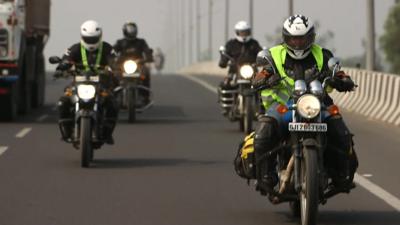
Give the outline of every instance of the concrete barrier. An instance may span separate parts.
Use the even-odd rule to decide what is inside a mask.
[[[351,112],[357,113],[372,119],[377,120],[395,125],[400,127],[400,75],[388,74],[379,72],[355,69],[351,68],[344,68],[344,71],[351,76],[355,83],[359,85],[355,92],[341,93],[334,91],[331,95],[337,105]],[[211,61],[196,64],[185,68],[180,71],[179,73],[195,75],[212,75],[223,76],[227,74],[227,70],[218,68],[217,62]]]

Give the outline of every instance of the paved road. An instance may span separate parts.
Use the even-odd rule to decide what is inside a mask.
[[[107,146],[96,152],[94,167],[89,169],[80,168],[79,154],[70,145],[60,142],[56,121],[56,113],[53,108],[65,82],[59,81],[49,83],[47,91],[47,105],[43,109],[37,110],[13,123],[4,123],[0,126],[0,153],[4,152],[0,157],[0,225],[129,225],[133,224],[146,225],[201,225],[244,224],[248,225],[269,224],[298,224],[290,216],[286,205],[273,206],[244,181],[234,174],[232,162],[238,143],[243,136],[238,131],[237,124],[229,123],[220,115],[215,94],[199,84],[180,76],[156,76],[153,81],[156,103],[154,107],[138,117],[138,123],[133,125],[127,123],[126,115],[122,111],[119,125],[115,132],[116,145]],[[372,174],[367,179],[385,190],[396,198],[400,198],[400,179],[398,173],[400,166],[397,162],[400,157],[400,129],[365,120],[346,112],[349,125],[356,135],[357,149],[361,163],[359,175]],[[319,224],[326,225],[340,224],[385,225],[400,225],[400,215],[399,211],[360,185],[349,195],[339,196],[320,208]],[[211,85],[216,85],[219,78],[203,76],[198,78]]]

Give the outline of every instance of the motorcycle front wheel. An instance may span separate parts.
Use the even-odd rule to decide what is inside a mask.
[[[318,157],[317,150],[309,147],[304,147],[303,152],[304,156],[301,162],[301,184],[300,201],[301,223],[303,225],[315,225],[317,219],[319,199],[319,191],[318,168]]]
[[[136,93],[135,89],[131,88],[128,91],[128,119],[129,123],[132,123],[136,121]]]
[[[90,162],[92,161],[93,157],[92,138],[91,131],[91,118],[82,118],[80,123],[80,140],[81,160],[81,167],[82,167],[86,168],[90,166]]]
[[[253,121],[253,111],[252,96],[247,96],[242,100],[244,100],[243,105],[244,106],[243,111],[244,109],[243,116],[243,131],[244,131],[246,135],[251,133],[253,128],[252,129]]]

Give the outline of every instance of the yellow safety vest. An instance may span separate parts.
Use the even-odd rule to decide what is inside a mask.
[[[86,72],[90,71],[90,64],[89,66],[86,50],[82,44],[81,45],[81,54],[82,62],[84,69]],[[98,52],[96,57],[95,72],[99,68],[101,61],[103,49],[103,43],[101,43],[99,47]]]
[[[282,45],[278,45],[269,49],[270,52],[280,76],[284,79],[276,86],[272,88],[263,90],[261,93],[262,103],[267,111],[273,103],[286,104],[290,98],[294,89],[294,85],[295,81],[287,75],[283,65],[284,65],[286,59],[287,51],[286,47]],[[319,71],[321,71],[324,63],[322,47],[315,44],[311,48],[312,55],[313,55],[317,63],[317,67]]]

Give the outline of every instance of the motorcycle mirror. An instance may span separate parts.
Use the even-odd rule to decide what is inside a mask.
[[[225,46],[221,46],[220,45],[219,50],[221,53],[226,51],[226,50]]]
[[[269,54],[268,50],[264,50],[260,51],[257,55],[256,62],[257,66],[265,66],[270,64],[270,62],[268,58]]]
[[[336,68],[340,68],[340,60],[337,58],[335,57],[331,57],[333,58],[330,58],[328,62],[328,66],[331,71],[334,71]]]
[[[62,61],[60,57],[56,56],[51,56],[49,59],[49,63],[52,64],[57,64],[61,62]]]

